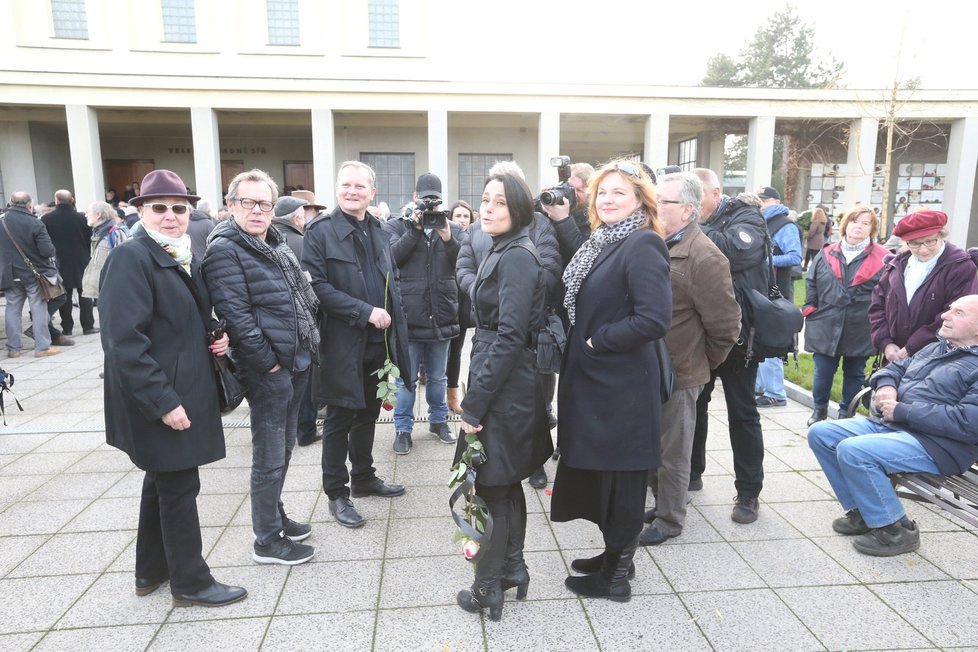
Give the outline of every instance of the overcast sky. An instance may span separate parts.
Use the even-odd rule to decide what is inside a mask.
[[[709,0],[619,0],[615,2],[534,2],[530,0],[497,0],[493,4],[453,2],[453,10],[468,14],[471,29],[450,40],[449,51],[455,51],[468,40],[481,54],[480,61],[505,61],[505,79],[672,85],[699,85],[709,57],[720,51],[736,56],[768,16],[786,5],[783,1],[763,0],[740,2]],[[823,0],[794,3],[798,15],[815,26],[818,47],[846,63],[844,84],[850,88],[883,88],[891,85],[898,69],[901,80],[920,75],[924,89],[978,89],[978,66],[974,65],[978,27],[978,4],[971,0]],[[484,72],[488,78],[499,78],[501,69],[490,64]],[[523,38],[512,33],[515,20],[527,29]],[[539,58],[525,56],[531,46],[543,51]],[[898,57],[902,35],[902,54]]]

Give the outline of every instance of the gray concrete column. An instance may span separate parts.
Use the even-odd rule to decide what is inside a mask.
[[[758,116],[749,120],[748,145],[746,179],[746,190],[751,193],[761,187],[770,185],[772,176],[775,128],[776,118],[772,116]]]
[[[724,177],[725,171],[725,147],[726,139],[724,135],[710,139],[709,150],[709,157],[702,160],[698,161],[698,165],[703,165],[716,173],[721,182]]]
[[[204,199],[211,201],[213,206],[220,206],[223,198],[223,188],[222,184],[219,131],[216,111],[208,107],[192,107],[191,113],[195,182],[195,192]]]
[[[846,204],[851,205],[858,201],[870,206],[871,200],[872,184],[879,126],[878,120],[870,118],[859,118],[851,121],[849,130],[847,166],[845,194]]]
[[[950,241],[963,247],[968,244],[972,224],[973,202],[975,187],[976,167],[978,167],[978,117],[956,119],[952,123],[947,158],[947,171],[942,209],[949,215],[950,229]]]
[[[86,105],[65,105],[74,191],[77,206],[88,206],[91,202],[104,199],[105,190],[103,165],[101,153],[97,111],[91,107]]]
[[[334,121],[331,109],[313,109],[311,118],[312,132],[315,193],[318,202],[330,208],[335,207],[335,188],[336,166]]]
[[[420,172],[430,171],[439,177],[442,181],[442,191],[447,205],[450,197],[455,197],[454,185],[448,175],[449,171],[448,164],[448,112],[443,110],[430,110],[428,114],[428,169]]]
[[[8,123],[0,122],[0,179],[2,177],[3,203],[9,200],[11,193],[18,191],[27,191],[34,200],[38,200],[38,192],[29,124],[25,122],[14,122]]]
[[[670,164],[669,155],[670,113],[652,113],[647,116],[645,121],[644,138],[643,161],[654,170]]]
[[[560,146],[560,112],[546,112],[539,115],[538,132],[538,156],[537,179],[527,177],[527,181],[531,190],[535,193],[541,188],[556,184],[558,180],[556,169],[550,165],[551,157],[561,155]]]

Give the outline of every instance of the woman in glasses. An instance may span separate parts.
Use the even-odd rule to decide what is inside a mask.
[[[976,269],[978,262],[978,249],[963,250],[946,240],[948,215],[939,211],[918,211],[902,218],[892,232],[906,243],[908,251],[898,254],[887,262],[879,283],[874,290],[869,309],[872,342],[888,362],[906,358],[937,339],[937,332],[942,324],[941,314],[948,310],[951,302],[963,296],[978,292]]]
[[[672,310],[669,255],[661,234],[665,232],[657,212],[657,202],[650,178],[637,164],[618,160],[597,171],[589,183],[591,236],[577,251],[564,272],[565,306],[571,323],[558,392],[558,443],[561,453],[554,484],[551,517],[555,522],[584,518],[600,526],[606,550],[594,558],[573,560],[572,569],[585,575],[568,577],[564,584],[579,595],[625,601],[630,598],[629,578],[634,576],[633,558],[643,523],[647,473],[660,463],[660,412],[659,362],[653,341],[664,337],[670,326]]]
[[[226,335],[208,346],[208,331],[212,329],[211,306],[200,272],[199,261],[193,259],[186,232],[191,204],[200,198],[189,194],[179,176],[168,170],[154,170],[143,179],[142,194],[131,199],[141,212],[143,228],[106,258],[99,295],[100,326],[104,355],[106,443],[125,451],[137,467],[145,471],[136,540],[135,591],[138,596],[149,595],[169,579],[174,605],[220,606],[245,599],[245,589],[216,583],[203,557],[196,498],[200,489],[198,467],[225,457],[225,444],[211,354],[224,355],[228,344]]]
[[[298,412],[309,381],[311,367],[319,358],[319,329],[315,318],[319,303],[284,235],[271,223],[278,192],[276,184],[265,172],[256,169],[238,174],[229,185],[227,201],[233,218],[219,224],[210,234],[202,270],[218,316],[225,319],[250,408],[253,457],[251,477],[251,512],[254,535],[253,558],[258,563],[295,565],[312,559],[315,549],[299,542],[311,536],[311,526],[288,519],[282,501],[282,492],[297,434]]]
[[[804,343],[805,350],[813,353],[814,365],[813,394],[814,408],[808,426],[827,418],[829,398],[834,377],[841,359],[843,368],[842,400],[839,405],[840,419],[845,417],[852,399],[860,391],[865,380],[865,370],[868,357],[876,352],[870,338],[868,313],[871,295],[883,272],[884,258],[889,252],[877,243],[878,221],[875,213],[869,206],[859,205],[845,212],[840,225],[841,240],[824,248],[817,253],[808,271],[806,285],[806,300],[802,311],[806,318]]]

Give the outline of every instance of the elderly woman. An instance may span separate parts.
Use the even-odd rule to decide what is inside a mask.
[[[297,434],[298,412],[309,381],[311,366],[318,361],[319,332],[315,316],[319,303],[284,235],[271,224],[274,204],[278,194],[277,184],[261,169],[238,174],[230,183],[227,198],[233,219],[220,223],[211,233],[203,264],[204,277],[211,294],[217,315],[225,319],[250,408],[253,457],[251,477],[251,514],[255,537],[253,559],[259,563],[295,565],[311,560],[315,548],[297,543],[311,536],[311,526],[288,519],[282,501],[282,492]]]
[[[963,250],[946,240],[948,215],[939,211],[918,211],[900,219],[892,233],[902,239],[908,249],[886,262],[884,272],[873,293],[869,311],[872,342],[888,362],[907,358],[937,339],[937,332],[942,324],[941,316],[958,297],[978,293],[978,278],[976,274],[978,249]]]
[[[842,399],[839,404],[840,418],[846,416],[851,402],[864,383],[867,358],[876,351],[871,341],[868,313],[872,293],[882,275],[887,250],[877,243],[878,219],[868,206],[860,205],[846,211],[840,225],[842,240],[826,247],[816,256],[808,272],[806,284],[806,302],[802,311],[806,318],[805,335],[805,349],[813,353],[814,363],[813,397],[814,407],[808,426],[827,418],[829,397],[834,377],[841,358],[843,369]]]
[[[114,248],[129,239],[129,231],[119,219],[114,209],[106,202],[96,201],[91,204],[85,214],[88,225],[92,228],[91,249],[91,258],[83,273],[82,284],[82,296],[98,300],[101,273],[107,259]]]
[[[478,467],[475,493],[486,501],[494,522],[491,538],[477,560],[472,591],[460,591],[456,601],[465,611],[476,612],[488,608],[490,620],[501,619],[504,590],[518,586],[518,600],[526,597],[529,578],[523,555],[527,513],[521,483],[554,452],[546,417],[544,392],[538,380],[535,355],[528,343],[544,323],[547,291],[541,260],[527,233],[534,216],[531,192],[521,177],[508,173],[491,176],[483,193],[480,214],[482,231],[492,237],[493,247],[480,266],[471,293],[476,330],[471,358],[468,388],[462,404],[462,430],[467,434],[477,434],[485,449],[487,461]],[[460,436],[455,459],[459,460],[468,443]]]
[[[566,578],[565,585],[579,595],[625,601],[631,599],[628,578],[634,575],[633,557],[643,525],[647,473],[660,465],[660,429],[661,407],[659,363],[654,341],[665,336],[670,326],[672,311],[669,253],[661,236],[665,230],[658,216],[658,205],[651,180],[639,166],[626,160],[607,164],[592,177],[589,185],[591,236],[574,255],[562,277],[567,288],[564,302],[571,323],[558,390],[558,443],[561,453],[554,484],[551,517],[555,522],[584,518],[598,525],[604,538],[605,552],[593,558],[573,560],[572,568],[587,575]]]
[[[803,270],[807,271],[811,263],[825,244],[826,236],[826,227],[828,219],[824,211],[821,207],[817,207],[813,212],[806,240],[806,251],[803,263]]]
[[[459,381],[462,353],[467,329],[469,328],[471,305],[468,294],[460,289],[459,294],[459,314],[460,334],[451,340],[449,350],[447,366],[447,384],[446,401],[449,409],[457,414],[461,414],[462,410],[459,401]],[[474,212],[467,202],[459,199],[450,209],[451,220],[462,227],[463,238],[467,237],[468,230],[474,219]]]
[[[193,260],[186,231],[193,200],[179,176],[167,170],[155,170],[144,177],[142,195],[132,198],[142,215],[144,228],[125,245],[116,249],[106,262],[100,292],[101,339],[104,351],[106,443],[126,452],[137,467],[145,471],[136,543],[135,588],[137,595],[147,595],[169,580],[175,606],[220,606],[245,599],[246,589],[216,583],[203,557],[196,498],[200,489],[198,466],[224,458],[225,446],[215,377],[209,355],[223,355],[229,342],[224,336],[208,347],[208,331],[212,327],[211,306],[200,273],[199,261]]]

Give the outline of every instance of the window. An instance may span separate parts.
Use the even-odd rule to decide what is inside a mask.
[[[512,161],[514,156],[510,153],[502,153],[500,154],[459,154],[459,185],[458,198],[464,200],[470,204],[474,210],[478,211],[481,203],[481,198],[489,171],[496,161]]]
[[[51,9],[53,20],[55,38],[78,39],[88,39],[87,17],[85,0],[51,0]]]
[[[268,27],[268,44],[273,45],[300,45],[300,37],[298,0],[267,0],[266,4]]]
[[[196,43],[194,0],[162,0],[163,38],[164,42]]]
[[[399,29],[399,5],[398,0],[368,0],[368,25],[369,47],[386,48],[400,48]]]
[[[693,138],[678,142],[678,148],[679,153],[678,160],[678,166],[684,171],[689,171],[696,168],[697,146],[697,138]]]
[[[377,178],[376,182],[377,194],[373,204],[377,205],[382,201],[387,202],[394,216],[399,213],[401,207],[412,199],[416,180],[415,171],[415,155],[411,153],[360,153],[360,160],[374,169]]]

